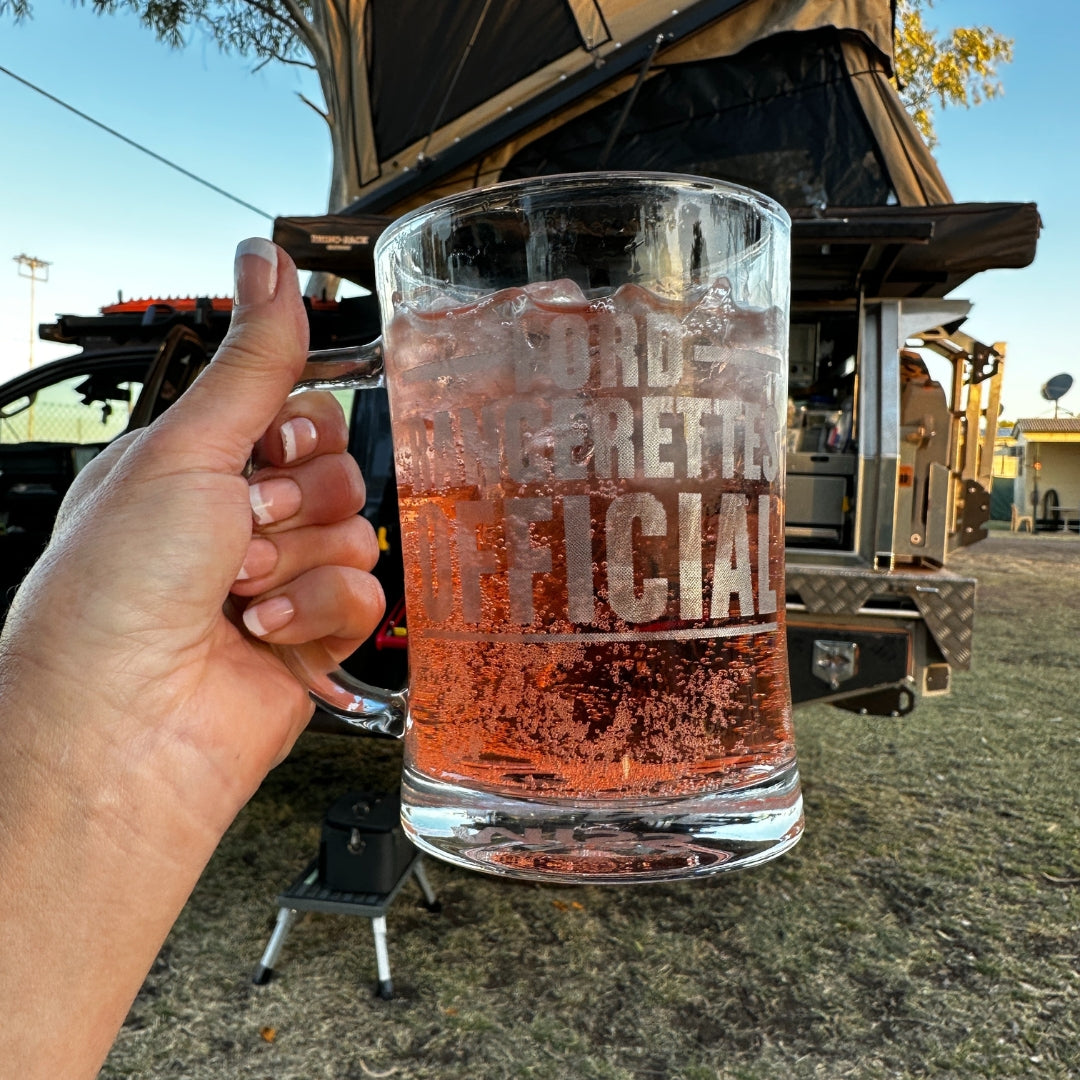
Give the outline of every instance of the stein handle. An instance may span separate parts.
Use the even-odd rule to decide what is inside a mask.
[[[336,717],[356,727],[381,734],[401,737],[404,733],[408,689],[393,691],[369,685],[353,677],[332,659],[319,641],[296,646],[271,646],[307,690],[317,704]],[[293,393],[310,390],[373,389],[384,386],[383,346],[380,338],[366,345],[309,352],[306,365]]]

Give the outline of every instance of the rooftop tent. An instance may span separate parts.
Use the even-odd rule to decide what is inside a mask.
[[[442,0],[365,0],[361,22],[369,105],[367,125],[377,164],[369,169],[355,207],[393,214],[451,191],[517,176],[592,169],[660,169],[721,176],[768,190],[788,206],[918,204],[951,202],[944,180],[888,83],[892,52],[892,12],[888,0],[695,0],[674,7],[670,0]]]
[[[342,214],[392,217],[445,194],[517,177],[606,168],[694,173],[745,184],[777,197],[795,219],[794,295],[943,295],[968,277],[990,267],[1027,265],[1033,257],[1039,222],[1034,207],[1009,204],[955,206],[941,173],[892,87],[892,10],[889,0],[690,0],[674,5],[664,0],[350,0],[357,12],[354,62],[364,90],[354,95],[355,122],[364,133],[360,196]],[[337,272],[370,285],[368,266],[352,269],[345,255]]]

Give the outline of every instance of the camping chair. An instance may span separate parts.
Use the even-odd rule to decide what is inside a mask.
[[[1033,516],[1020,514],[1016,505],[1014,503],[1011,508],[1011,532],[1021,532],[1026,522],[1027,529],[1029,533],[1033,533]]]

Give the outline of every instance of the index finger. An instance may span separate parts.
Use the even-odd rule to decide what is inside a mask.
[[[327,391],[307,391],[290,396],[254,448],[253,456],[256,467],[291,465],[315,455],[343,453],[348,447],[348,427],[342,407],[333,394]]]

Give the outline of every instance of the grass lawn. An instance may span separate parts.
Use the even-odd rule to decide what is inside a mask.
[[[366,919],[311,914],[295,925],[270,985],[254,987],[249,979],[271,929],[275,896],[316,852],[322,813],[344,790],[392,785],[401,760],[397,744],[308,734],[230,829],[146,982],[102,1074],[107,1077],[449,1080],[799,1080],[803,1078],[1067,1078],[1080,1074],[1080,538],[996,533],[949,564],[980,581],[973,671],[957,675],[951,696],[925,701],[906,719],[869,718],[818,705],[795,714],[808,829],[795,851],[762,868],[694,883],[620,889],[514,884],[426,861],[444,912],[424,912],[410,884],[387,916],[396,999],[372,996],[376,962]]]

